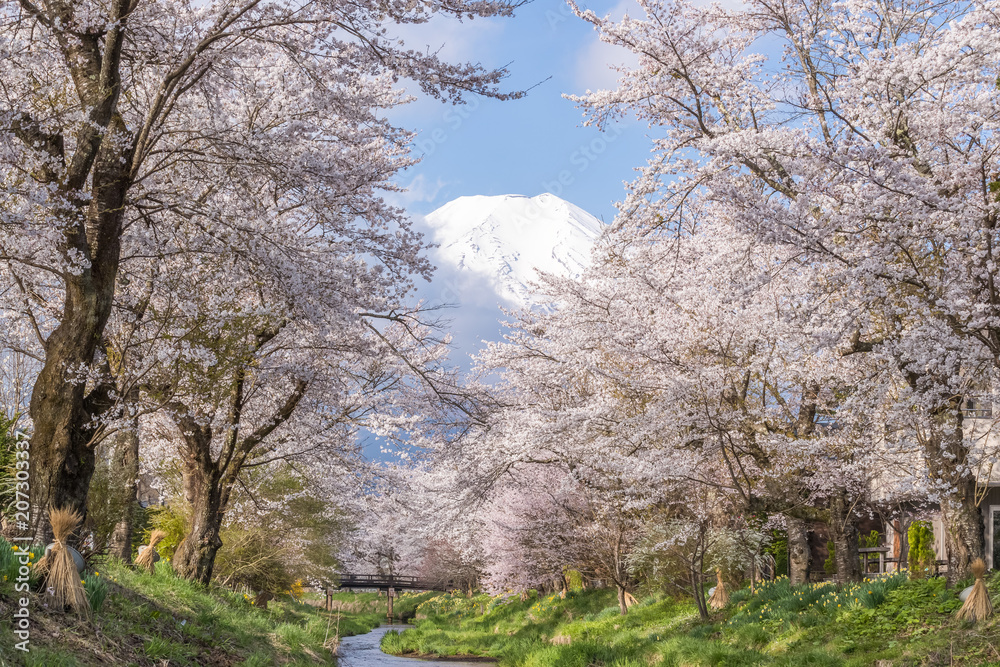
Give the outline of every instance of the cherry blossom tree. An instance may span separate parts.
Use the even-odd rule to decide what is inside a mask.
[[[408,432],[419,430],[426,416],[434,419],[450,408],[430,409],[436,404],[449,404],[444,394],[458,395],[457,384],[443,364],[448,346],[420,321],[421,313],[390,310],[402,295],[387,289],[378,270],[339,249],[339,240],[308,239],[293,263],[249,261],[221,246],[211,253],[179,252],[166,261],[163,276],[148,303],[135,357],[150,362],[138,382],[144,410],[154,413],[144,436],[143,458],[151,462],[176,461],[183,476],[183,493],[191,525],[172,562],[181,575],[206,583],[211,579],[215,557],[222,544],[220,533],[234,493],[246,486],[245,475],[280,462],[305,467],[311,476],[351,476],[359,464],[356,440],[360,427],[368,428],[383,438],[402,440]],[[342,284],[345,273],[353,272],[355,285]]]
[[[588,504],[578,485],[560,467],[536,465],[513,471],[499,484],[481,510],[483,523],[482,532],[483,550],[486,556],[484,585],[490,591],[499,594],[511,591],[521,593],[562,578],[566,568],[584,569],[587,553],[593,553],[593,542],[584,539],[581,529],[593,522]]]
[[[440,60],[436,55],[410,49],[389,35],[391,25],[424,23],[434,14],[463,19],[511,14],[514,5],[501,1],[422,0],[404,3],[361,3],[260,1],[199,3],[131,0],[39,3],[23,0],[2,3],[0,158],[5,199],[2,207],[0,243],[5,299],[22,312],[45,356],[31,399],[34,506],[69,505],[84,513],[96,442],[106,434],[102,417],[119,399],[106,374],[92,375],[126,262],[159,255],[161,236],[183,228],[190,238],[209,237],[259,260],[291,263],[295,246],[337,238],[345,251],[380,262],[387,285],[427,268],[417,255],[420,244],[399,212],[380,199],[378,190],[392,190],[392,174],[412,163],[405,147],[411,135],[387,122],[385,111],[410,99],[393,86],[403,76],[431,96],[457,102],[466,93],[506,97],[495,88],[504,73]],[[359,271],[341,275],[344,284],[358,283]]]
[[[798,262],[796,248],[774,249],[735,229],[722,214],[705,204],[696,223],[672,236],[616,230],[606,238],[606,254],[581,281],[551,280],[545,285],[558,304],[551,314],[521,313],[507,345],[494,346],[483,358],[491,369],[501,369],[511,393],[477,450],[484,484],[523,463],[563,463],[594,489],[610,483],[632,494],[632,504],[663,502],[657,491],[669,484],[707,486],[743,512],[786,513],[793,523],[818,519],[840,528],[835,537],[845,555],[843,577],[857,576],[855,530],[857,500],[867,493],[870,410],[847,410],[860,361],[823,347],[809,321],[825,316],[824,305],[812,303],[810,288],[811,267]],[[829,427],[836,411],[838,428]]]
[[[763,534],[750,528],[733,505],[709,486],[689,483],[675,490],[670,502],[661,505],[643,521],[640,536],[628,557],[629,568],[637,575],[643,575],[671,591],[686,594],[694,599],[702,619],[708,619],[709,613],[704,584],[720,570],[728,573],[750,571],[762,560],[761,551],[766,542]]]
[[[975,457],[960,405],[974,391],[990,394],[997,365],[998,315],[995,283],[997,195],[998,49],[997,5],[991,1],[934,5],[916,1],[824,3],[750,1],[737,9],[695,6],[682,0],[640,0],[644,17],[614,21],[576,7],[577,14],[594,25],[603,39],[638,53],[640,65],[622,73],[618,88],[575,98],[588,110],[590,121],[600,126],[633,112],[654,130],[653,157],[630,188],[619,223],[637,229],[678,229],[706,199],[729,212],[736,225],[764,242],[791,245],[819,272],[814,297],[846,304],[825,324],[828,347],[870,356],[904,381],[909,391],[899,394],[920,424],[923,464],[938,485],[948,536],[950,581],[962,577],[982,546],[976,498]]]

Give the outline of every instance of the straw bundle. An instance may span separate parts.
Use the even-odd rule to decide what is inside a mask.
[[[728,605],[730,599],[723,580],[721,569],[717,569],[717,585],[711,597],[707,603],[712,609],[717,610],[721,609]]]
[[[33,566],[34,569],[38,576],[43,577],[47,574],[51,560],[50,556],[51,550],[44,554]]]
[[[67,544],[67,540],[74,530],[81,524],[82,518],[78,512],[69,508],[50,509],[49,518],[54,538],[54,545],[47,556],[43,558],[44,563],[39,563],[42,572],[47,572],[46,586],[51,599],[52,608],[61,611],[67,605],[80,614],[89,615],[90,607],[77,567]]]
[[[155,546],[166,537],[166,533],[161,530],[153,530],[150,536],[149,544],[145,546],[145,548],[140,550],[135,561],[136,568],[145,569],[148,573],[153,574],[156,555]]]
[[[956,615],[959,619],[977,622],[985,619],[992,615],[993,609],[988,590],[983,579],[986,569],[986,565],[983,559],[978,558],[971,565],[971,570],[975,578],[973,589]]]

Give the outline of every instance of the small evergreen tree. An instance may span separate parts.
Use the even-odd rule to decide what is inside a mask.
[[[837,572],[835,544],[832,540],[827,542],[828,555],[824,563],[824,570],[828,575],[832,575]]]
[[[930,573],[936,561],[936,556],[933,545],[934,539],[933,532],[929,523],[925,521],[915,521],[910,524],[908,531],[909,552],[907,558],[911,579],[922,579]]]
[[[16,437],[14,429],[17,418],[10,418],[0,411],[0,514],[6,517],[10,515],[11,508],[16,498],[16,482],[15,478],[16,466]]]

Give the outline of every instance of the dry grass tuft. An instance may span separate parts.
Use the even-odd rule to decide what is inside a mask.
[[[73,509],[68,508],[50,509],[49,515],[54,537],[54,545],[45,559],[44,568],[47,573],[46,586],[52,608],[61,611],[68,605],[79,614],[89,617],[90,607],[75,561],[68,549],[67,539],[82,521],[81,515]]]
[[[714,592],[708,602],[709,607],[715,610],[721,609],[729,604],[730,598],[722,576],[721,569],[717,569],[717,585]]]
[[[153,530],[150,536],[149,544],[138,555],[135,561],[136,568],[143,569],[153,575],[155,566],[155,554],[156,556],[155,546],[166,537],[166,533],[161,530]]]
[[[978,558],[971,565],[971,570],[975,578],[973,589],[956,615],[958,619],[976,622],[989,618],[993,612],[993,608],[986,585],[983,578],[986,570],[986,565],[983,559]]]

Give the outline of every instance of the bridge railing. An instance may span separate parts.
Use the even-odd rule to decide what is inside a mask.
[[[375,588],[380,589],[395,588],[415,590],[449,590],[457,586],[453,582],[419,578],[410,576],[386,575],[376,575],[342,574],[336,588]]]

